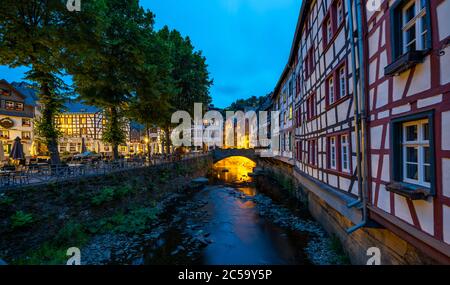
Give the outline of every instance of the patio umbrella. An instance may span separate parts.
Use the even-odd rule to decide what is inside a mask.
[[[21,143],[21,139],[18,137],[15,138],[10,154],[10,158],[14,160],[19,160],[24,159],[24,154],[23,147]]]
[[[4,151],[3,143],[0,141],[0,162],[5,160]]]
[[[87,152],[86,143],[85,144],[85,139],[83,136],[81,146],[81,153],[83,153]]]

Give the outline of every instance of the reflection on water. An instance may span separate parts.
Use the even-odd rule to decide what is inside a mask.
[[[237,192],[253,198],[257,193],[257,189],[251,184],[252,180],[248,175],[256,166],[255,162],[243,157],[231,157],[215,164],[213,169],[215,177],[228,185],[232,183],[233,187],[227,187],[222,184],[207,188],[196,195],[195,199],[209,201],[202,209],[208,213],[208,221],[204,226],[204,230],[210,233],[210,237],[213,242],[202,250],[201,264],[214,265],[252,265],[275,264],[308,264],[302,249],[306,244],[306,236],[298,235],[277,226],[260,216],[255,202],[243,199],[238,195],[232,194]]]
[[[247,174],[251,173],[256,166],[256,163],[249,159],[244,157],[236,156],[234,157],[230,157],[220,161],[214,164],[213,168],[215,177],[220,180],[229,183],[247,183],[252,181],[252,178]]]

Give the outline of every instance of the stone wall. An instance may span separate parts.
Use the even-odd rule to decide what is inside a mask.
[[[433,259],[419,249],[398,236],[391,231],[380,226],[360,229],[349,235],[346,230],[361,220],[361,211],[355,208],[349,209],[346,204],[353,201],[339,192],[328,189],[307,177],[294,171],[292,166],[280,162],[273,159],[259,159],[258,166],[262,168],[273,177],[274,173],[279,175],[282,174],[293,179],[294,190],[290,192],[293,197],[306,201],[310,213],[324,228],[329,234],[338,238],[353,264],[365,265],[370,258],[367,254],[367,250],[372,247],[380,248],[382,265],[425,264],[437,264],[438,262]]]

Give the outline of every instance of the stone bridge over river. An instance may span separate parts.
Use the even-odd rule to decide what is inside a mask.
[[[258,156],[257,155],[254,149],[217,149],[213,151],[213,159],[214,163],[230,157],[241,156],[241,157],[245,157],[251,160],[256,161]]]

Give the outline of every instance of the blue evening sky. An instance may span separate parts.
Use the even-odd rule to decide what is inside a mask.
[[[195,47],[203,52],[206,57],[210,72],[214,82],[211,92],[215,106],[220,107],[226,107],[237,99],[265,95],[272,91],[286,63],[289,53],[302,0],[141,0],[141,5],[149,9],[156,14],[156,26],[157,30],[167,24],[171,29],[177,29],[184,35],[190,37]],[[20,80],[24,77],[25,67],[12,70],[0,65],[0,78],[5,79],[10,82]]]

